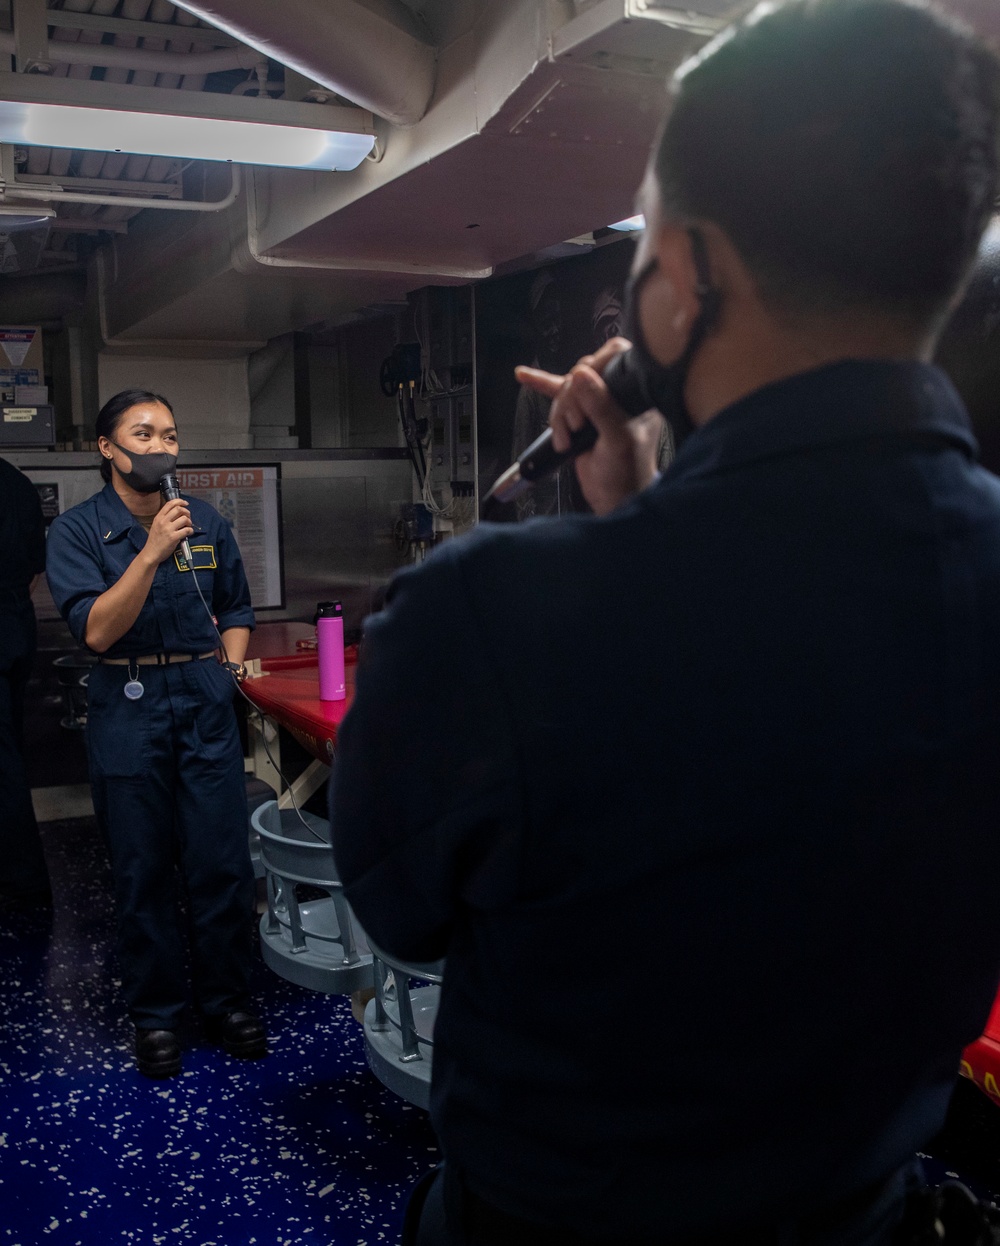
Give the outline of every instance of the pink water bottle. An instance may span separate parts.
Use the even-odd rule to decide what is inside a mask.
[[[322,602],[318,604],[316,621],[319,676],[319,696],[321,701],[335,701],[344,700],[346,696],[344,658],[343,617],[341,602]]]

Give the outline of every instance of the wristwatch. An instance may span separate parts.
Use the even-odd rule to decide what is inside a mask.
[[[238,683],[242,683],[247,674],[246,667],[243,663],[236,663],[229,661],[225,661],[220,664],[232,673]]]

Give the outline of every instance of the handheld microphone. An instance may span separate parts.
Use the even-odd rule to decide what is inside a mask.
[[[172,501],[181,497],[176,474],[170,471],[160,478],[160,491],[164,501]],[[181,542],[179,547],[189,567],[193,570],[193,561],[189,541],[185,538]]]
[[[511,502],[530,488],[533,483],[557,471],[561,465],[593,447],[599,437],[595,426],[588,421],[571,435],[570,449],[559,453],[552,447],[552,430],[548,427],[494,483],[484,501]],[[636,365],[633,351],[629,350],[616,355],[608,364],[603,374],[603,378],[613,398],[630,418],[635,418],[656,405],[649,397],[642,372]]]

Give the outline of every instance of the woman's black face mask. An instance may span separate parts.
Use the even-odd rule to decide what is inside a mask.
[[[121,477],[130,487],[143,494],[150,494],[159,491],[162,476],[175,470],[178,455],[162,452],[152,452],[141,454],[126,449],[116,442],[112,441],[113,445],[130,460],[131,470],[126,472],[115,466]]]
[[[679,359],[672,364],[662,365],[650,351],[642,327],[639,312],[639,297],[642,286],[658,265],[654,257],[630,278],[626,287],[623,332],[633,345],[623,362],[633,384],[641,391],[646,402],[644,409],[655,408],[663,414],[672,430],[676,448],[695,429],[684,399],[684,387],[694,354],[717,318],[719,307],[719,293],[712,284],[704,241],[699,231],[692,228],[689,232],[698,281],[697,290],[701,308],[692,326],[687,344]]]

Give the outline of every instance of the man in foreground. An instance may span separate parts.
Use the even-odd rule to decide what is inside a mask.
[[[651,421],[624,422],[601,377],[618,341],[560,378],[528,370],[521,379],[551,394],[557,445],[588,416],[601,434],[577,472],[596,515],[479,531],[397,578],[384,613],[372,621],[331,794],[338,860],[348,896],[373,939],[403,959],[448,958],[435,1039],[432,1116],[447,1161],[425,1201],[417,1241],[423,1243],[880,1242],[896,1228],[919,1148],[940,1128],[964,1046],[981,1032],[1000,973],[1000,836],[1000,483],[977,467],[966,415],[945,376],[924,361],[973,259],[997,193],[999,68],[983,49],[924,10],[895,0],[794,0],[756,15],[679,72],[674,106],[640,195],[648,226],[634,264],[629,333],[649,391],[683,443],[669,471],[654,480]]]

